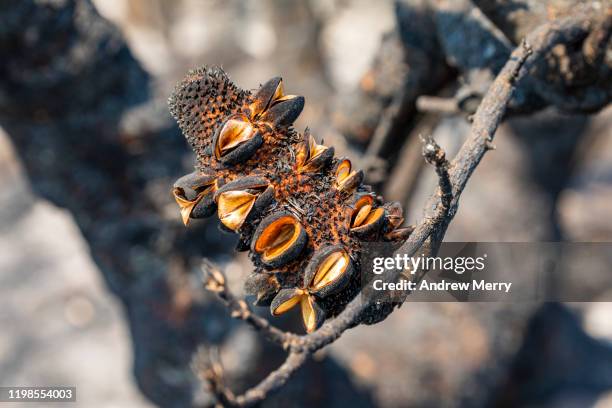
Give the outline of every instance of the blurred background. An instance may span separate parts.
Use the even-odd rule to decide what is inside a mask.
[[[231,387],[238,392],[256,383],[283,361],[283,353],[263,340],[248,327],[229,318],[224,308],[201,287],[199,267],[203,255],[223,264],[236,294],[252,268],[245,254],[234,252],[235,237],[220,232],[215,219],[194,222],[185,230],[169,191],[174,180],[192,169],[194,157],[167,111],[166,98],[189,69],[203,65],[220,65],[241,88],[254,89],[272,76],[282,75],[287,92],[306,96],[306,106],[295,128],[311,127],[314,135],[367,170],[369,182],[389,200],[402,201],[408,223],[415,223],[436,182],[435,173],[422,162],[419,135],[432,134],[452,158],[470,130],[469,120],[485,89],[522,37],[544,21],[570,13],[577,3],[598,10],[603,19],[610,16],[610,2],[535,1],[321,0],[292,1],[152,0],[0,0],[0,365],[0,386],[76,385],[79,407],[211,406],[215,403],[192,372],[191,360],[198,346],[218,347]],[[377,325],[355,328],[318,354],[263,406],[396,407],[470,406],[612,407],[612,305],[593,298],[592,304],[409,303]],[[610,241],[612,237],[612,135],[610,22],[603,34],[585,39],[602,48],[593,64],[574,72],[576,44],[558,50],[538,72],[557,72],[520,85],[507,120],[496,134],[496,150],[487,154],[462,196],[460,210],[447,235],[447,241]],[[284,329],[301,330],[299,321],[292,316],[274,320]],[[612,271],[597,282],[602,296],[612,290]]]

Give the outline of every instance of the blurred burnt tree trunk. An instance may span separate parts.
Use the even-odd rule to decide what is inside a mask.
[[[165,96],[158,98],[152,91],[152,79],[134,58],[118,30],[98,14],[89,0],[26,0],[17,2],[0,0],[0,124],[10,136],[36,193],[72,213],[107,284],[124,304],[133,342],[135,375],[140,388],[157,406],[182,407],[198,404],[209,406],[214,403],[202,394],[201,384],[192,373],[191,362],[197,346],[215,344],[222,348],[236,338],[234,328],[241,325],[226,314],[224,307],[204,293],[199,276],[201,257],[228,253],[234,247],[234,237],[216,232],[216,223],[193,222],[185,230],[170,193],[170,186],[179,176],[192,171],[193,156],[167,111]],[[291,386],[275,397],[277,405],[299,404],[339,406],[349,400],[358,406],[371,406],[367,393],[356,389],[342,368],[330,358],[320,363],[309,362]],[[254,335],[252,341],[239,331],[241,366],[229,381],[240,384],[253,382],[280,362],[282,350],[265,345]],[[319,391],[314,397],[303,390],[316,384]],[[322,386],[317,379],[333,377],[328,385]],[[28,203],[15,202],[15,206],[27,211]]]
[[[344,136],[356,143],[367,146],[367,154],[395,160],[400,145],[419,118],[415,105],[416,100],[419,95],[439,92],[445,85],[454,80],[456,74],[445,61],[443,51],[435,31],[434,10],[427,0],[402,0],[395,3],[396,26],[384,36],[370,68],[362,77],[356,89],[340,98],[337,108],[333,115],[333,124]]]
[[[174,178],[185,172],[181,162],[186,153],[185,143],[176,129],[166,121],[165,100],[161,105],[158,123],[142,123],[143,110],[158,108],[150,92],[150,77],[133,57],[117,29],[100,17],[89,1],[24,1],[0,1],[0,122],[12,139],[36,193],[71,212],[91,248],[92,255],[103,273],[109,287],[124,302],[132,335],[135,355],[135,374],[141,388],[148,397],[161,406],[188,406],[191,402],[193,387],[190,378],[189,362],[196,346],[205,340],[219,341],[227,321],[222,313],[204,312],[201,300],[190,286],[188,274],[191,255],[200,255],[203,248],[213,251],[224,243],[215,244],[205,240],[206,234],[196,225],[185,232],[175,215],[165,210],[170,203],[168,188]],[[201,318],[209,315],[207,322],[218,327],[214,333],[209,331]],[[27,208],[27,203],[14,202],[16,206]]]

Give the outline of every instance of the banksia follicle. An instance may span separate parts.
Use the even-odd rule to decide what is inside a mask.
[[[406,239],[409,230],[399,228],[403,221],[402,210],[398,203],[384,203],[363,184],[363,172],[352,168],[350,160],[334,158],[334,147],[323,146],[307,129],[301,134],[291,126],[303,109],[304,97],[284,94],[281,78],[272,78],[253,93],[238,89],[219,68],[203,68],[191,72],[177,87],[169,100],[170,110],[197,156],[196,171],[178,179],[172,190],[186,226],[190,219],[208,217],[216,212],[223,227],[240,235],[239,250],[249,250],[255,269],[245,283],[247,292],[255,296],[257,305],[270,305],[272,315],[279,315],[299,304],[306,330],[311,333],[322,324],[326,318],[336,315],[358,293],[360,284],[360,252],[364,242],[390,240],[397,241]]]

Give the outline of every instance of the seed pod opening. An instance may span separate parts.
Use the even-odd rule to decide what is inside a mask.
[[[306,269],[304,279],[304,285],[312,293],[321,297],[325,297],[343,288],[349,281],[354,269],[351,258],[342,246],[329,246],[315,253]]]
[[[314,297],[309,295],[306,290],[295,288],[285,289],[280,290],[272,302],[270,308],[272,315],[278,316],[292,309],[297,305],[300,305],[302,321],[306,331],[310,333],[316,330],[325,321],[325,312],[319,305]]]
[[[301,296],[300,301],[302,320],[307,333],[312,333],[321,326],[325,319],[325,313],[323,309],[319,306],[316,300],[313,296],[306,296]]]
[[[182,194],[181,196],[187,200],[191,201],[195,200],[199,192],[211,185],[216,180],[216,174],[211,170],[205,169],[201,171],[195,171],[185,175],[176,180],[173,186],[174,188],[178,188],[182,190]]]
[[[260,256],[260,260],[269,267],[279,267],[293,260],[301,253],[307,242],[307,235],[303,227],[300,223],[292,214],[285,212],[281,212],[270,215],[261,222],[256,231],[252,243],[252,250]]]
[[[342,159],[337,165],[335,174],[336,176],[336,180],[335,185],[338,190],[347,192],[351,192],[355,190],[362,182],[364,177],[363,171],[359,170],[357,171],[353,171],[351,162],[347,159]]]
[[[300,303],[303,297],[308,297],[304,290],[295,288],[290,289],[281,289],[275,297],[272,302],[270,306],[271,315],[278,316],[286,312],[294,307]]]
[[[351,161],[347,159],[343,159],[338,162],[336,169],[335,176],[336,174],[336,182],[339,184],[343,182],[349,175],[351,173],[352,167]]]
[[[270,106],[272,101],[279,99],[283,96],[283,92],[282,79],[279,77],[274,77],[263,84],[254,96],[254,100],[249,107],[251,113],[251,117],[255,120],[261,114]]]
[[[255,217],[270,204],[273,198],[274,189],[266,180],[260,177],[246,177],[248,178],[239,179],[227,184],[217,191],[215,198],[217,205],[219,218],[223,225],[234,231],[238,230],[246,221]]]
[[[304,106],[304,97],[295,95],[286,95],[278,99],[272,101],[271,105],[262,116],[262,120],[271,123],[275,127],[285,127],[290,125],[295,121],[302,111]]]
[[[242,226],[252,208],[257,197],[257,195],[244,191],[229,191],[221,194],[218,201],[218,213],[220,221],[227,227],[232,230],[236,230]]]
[[[242,162],[248,159],[260,147],[263,142],[261,134],[257,131],[246,117],[242,116],[236,116],[227,120],[223,125],[218,128],[213,139],[214,152],[215,158],[225,164],[234,164]]]
[[[334,148],[325,146],[321,144],[317,144],[315,140],[307,128],[304,134],[304,139],[299,148],[296,154],[296,159],[299,172],[304,173],[318,171],[329,164],[333,158],[334,154]]]
[[[178,179],[173,190],[173,196],[179,207],[182,220],[185,226],[187,226],[191,218],[202,218],[210,216],[215,211],[214,202],[212,198],[217,187],[216,179],[212,178],[209,174],[192,176],[193,173]]]
[[[365,237],[374,235],[380,231],[384,225],[385,215],[385,210],[382,208],[373,208],[373,197],[369,195],[362,195],[357,201],[351,216],[350,230],[354,234],[361,237]]]
[[[291,125],[299,115],[303,109],[304,105],[304,99],[302,96],[290,95],[284,95],[281,77],[275,77],[264,84],[258,91],[248,109],[252,120],[257,121],[261,120],[270,123],[275,127],[285,127]]]

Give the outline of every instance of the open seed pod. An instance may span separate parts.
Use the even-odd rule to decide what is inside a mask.
[[[261,86],[259,90],[255,94],[253,102],[249,105],[249,109],[252,119],[255,120],[270,106],[272,101],[279,99],[284,95],[282,83],[282,78],[278,77],[274,77]]]
[[[250,158],[261,145],[263,143],[263,139],[260,133],[252,124],[246,116],[239,115],[235,115],[224,122],[216,131],[213,140],[213,149],[215,158],[221,162],[229,165],[243,162]]]
[[[308,237],[301,223],[296,219],[294,215],[288,212],[281,211],[270,215],[262,220],[254,234],[251,246],[252,251],[258,255],[261,262],[270,267],[278,267],[284,265],[298,257],[304,248],[308,240]]]
[[[312,333],[322,325],[325,320],[326,314],[322,307],[318,304],[316,298],[313,296],[302,296],[300,301],[302,320],[307,333]]]
[[[272,315],[277,316],[283,314],[299,304],[301,309],[302,321],[307,332],[311,333],[321,326],[325,319],[325,312],[316,301],[315,297],[309,295],[308,292],[302,289],[293,288],[291,289],[282,289],[273,300],[270,308]]]
[[[286,127],[290,125],[295,121],[302,111],[304,106],[304,96],[286,95],[278,99],[273,100],[271,105],[262,116],[262,120],[271,123],[275,127]]]
[[[176,180],[173,186],[174,188],[178,188],[183,190],[182,196],[186,199],[191,201],[195,199],[200,192],[215,181],[216,175],[212,170],[206,169],[203,171],[195,171],[185,175]]]
[[[364,174],[362,170],[356,171],[352,170],[352,165],[349,159],[343,159],[338,162],[335,170],[335,174],[336,178],[335,185],[338,190],[346,192],[352,192],[362,183],[364,178]]]
[[[205,171],[199,172],[197,171],[181,177],[174,183],[173,194],[175,200],[179,206],[182,220],[185,225],[188,225],[190,218],[203,218],[212,215],[215,209],[215,204],[212,198],[217,187],[216,175],[210,171]]]
[[[274,127],[286,127],[292,124],[297,118],[303,109],[305,100],[302,96],[290,95],[285,95],[283,91],[282,80],[280,77],[275,77],[266,82],[258,91],[255,95],[254,100],[249,106],[248,110],[253,121],[261,121],[270,123]]]
[[[334,245],[322,249],[316,252],[313,256],[305,271],[304,280],[304,285],[309,292],[323,298],[342,289],[348,282],[353,274],[354,268],[352,260],[346,250],[341,245]]]
[[[253,219],[259,215],[272,201],[274,197],[274,189],[267,180],[261,177],[253,176],[238,179],[225,185],[215,193],[214,198],[217,204],[218,214],[220,221],[229,229],[235,231],[239,229],[244,223]]]
[[[272,302],[270,306],[270,310],[272,315],[277,316],[282,314],[288,311],[300,303],[302,297],[307,297],[308,295],[306,291],[298,288],[292,288],[288,289],[281,289],[275,297]]]
[[[372,196],[368,194],[364,194],[357,198],[354,208],[351,215],[350,228],[350,232],[361,238],[366,238],[375,236],[383,229],[385,221],[385,209],[380,207],[374,209],[374,200]]]
[[[332,161],[334,154],[334,148],[325,146],[321,144],[317,144],[315,139],[310,133],[309,129],[307,128],[304,133],[303,141],[300,145],[296,154],[296,159],[298,170],[301,173],[316,172],[325,167]]]

